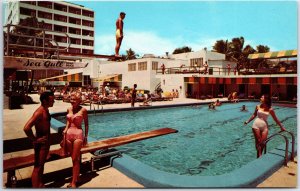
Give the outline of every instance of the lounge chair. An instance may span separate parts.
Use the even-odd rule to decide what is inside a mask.
[[[273,102],[274,101],[279,101],[279,94],[278,93],[274,93],[271,98]]]

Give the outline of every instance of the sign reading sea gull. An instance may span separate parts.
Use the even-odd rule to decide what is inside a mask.
[[[55,70],[71,69],[80,68],[85,68],[88,64],[89,63],[81,62],[77,62],[64,60],[44,59],[35,58],[21,57],[5,56],[4,59],[4,68],[12,68],[26,70],[50,70],[48,69]]]

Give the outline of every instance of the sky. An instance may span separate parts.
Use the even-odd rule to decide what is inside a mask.
[[[297,32],[298,28],[297,13],[297,1],[82,1],[70,1],[66,1],[82,5],[95,11],[95,54],[101,54],[110,55],[114,54],[115,40],[115,23],[121,11],[126,12],[126,17],[124,20],[124,37],[120,51],[120,54],[126,54],[126,50],[130,48],[136,53],[141,56],[148,54],[163,55],[167,52],[171,53],[177,48],[185,46],[192,48],[192,51],[197,51],[206,47],[210,51],[217,40],[230,40],[236,37],[244,37],[245,41],[245,45],[249,44],[255,48],[259,45],[267,45],[273,51],[297,49]]]
[[[245,41],[245,45],[249,44],[254,48],[258,45],[266,45],[270,47],[271,51],[275,51],[293,49],[297,49],[297,32],[298,28],[297,15],[297,1],[291,1],[220,1],[129,1],[115,2],[93,1],[72,1],[75,3],[82,5],[95,11],[95,54],[113,54],[115,43],[115,22],[121,11],[126,12],[126,17],[124,20],[124,37],[120,51],[123,55],[130,48],[141,56],[150,53],[157,55],[162,55],[166,52],[172,53],[177,48],[185,46],[191,47],[193,51],[198,51],[206,47],[209,51],[217,40],[230,40],[236,37],[244,37]]]

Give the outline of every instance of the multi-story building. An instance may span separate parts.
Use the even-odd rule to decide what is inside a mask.
[[[53,1],[11,1],[7,3],[6,12],[6,20],[5,24],[18,24],[22,20],[28,17],[36,17],[40,23],[42,20],[45,28],[51,30],[56,31],[61,33],[50,32],[46,32],[46,37],[54,39],[58,44],[60,48],[67,47],[69,43],[71,44],[68,50],[64,50],[69,53],[88,54],[94,54],[94,11],[83,6],[67,2]],[[67,33],[70,38],[69,39],[64,35],[61,32]]]

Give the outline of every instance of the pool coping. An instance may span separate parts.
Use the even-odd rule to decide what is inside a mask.
[[[121,158],[115,158],[112,162],[112,166],[129,177],[141,184],[147,188],[206,188],[251,188],[255,187],[280,168],[281,168],[284,162],[285,150],[285,146],[284,144],[268,152],[261,157],[252,161],[238,169],[225,174],[213,176],[191,176],[174,174],[158,170],[135,159],[123,153]],[[184,106],[201,105],[205,105],[210,102],[206,102],[204,103],[190,103],[165,105],[146,107],[122,108],[105,109],[93,111],[88,111],[89,114],[103,112],[109,112],[128,111],[150,109]],[[62,130],[65,126],[65,124],[55,119],[51,120],[51,127],[58,131]],[[66,112],[56,112],[51,114],[51,116],[56,116],[64,114],[66,115]],[[87,142],[96,141],[94,138],[89,137]],[[289,144],[289,151],[291,151],[291,144]],[[297,154],[297,149],[295,149],[295,157]],[[297,143],[295,143],[295,148],[297,148]],[[289,152],[289,157],[290,159],[291,152]],[[242,100],[245,101],[252,101],[250,100]]]
[[[228,173],[220,175],[212,176],[191,176],[174,174],[158,170],[126,155],[124,155],[120,158],[114,159],[113,163],[113,167],[114,167],[129,177],[148,188],[168,188],[172,187],[177,188],[251,188],[255,187],[276,171],[283,166],[285,153],[284,150],[286,145],[282,145],[270,151],[261,157],[252,161],[245,165],[240,168]],[[297,152],[295,149],[295,156]],[[288,149],[291,150],[291,147]]]

